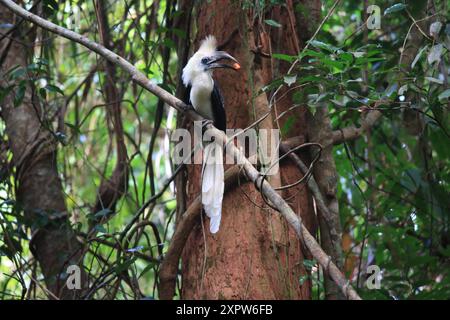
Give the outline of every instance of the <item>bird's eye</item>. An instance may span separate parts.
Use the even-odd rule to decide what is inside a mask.
[[[201,63],[204,64],[209,64],[207,63],[211,60],[209,58],[205,57],[201,59]]]

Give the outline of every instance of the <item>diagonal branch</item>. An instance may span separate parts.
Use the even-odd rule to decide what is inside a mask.
[[[288,222],[294,230],[298,238],[302,240],[313,256],[339,287],[346,298],[357,300],[361,299],[340,271],[327,255],[304,225],[301,220],[286,202],[271,186],[251,163],[233,143],[229,143],[226,149],[234,159],[242,159],[243,164],[242,166],[248,179],[254,183],[257,188],[272,204]],[[2,4],[18,15],[29,21],[34,23],[49,31],[81,44],[91,50],[97,53],[109,61],[119,66],[131,75],[133,80],[144,88],[162,99],[169,105],[182,112],[187,112],[192,120],[201,120],[203,119],[188,106],[180,100],[155,84],[150,81],[144,74],[140,72],[128,61],[97,43],[79,34],[56,25],[28,11],[17,5],[12,0],[0,0],[0,4]],[[226,135],[221,131],[215,128],[209,122],[206,126],[216,138],[218,143],[226,144],[228,141]]]

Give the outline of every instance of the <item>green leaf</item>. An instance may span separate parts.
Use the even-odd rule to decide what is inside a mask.
[[[41,88],[39,89],[39,93],[41,97],[41,98],[45,100],[47,96],[46,92],[47,93],[48,92],[44,89],[46,88]]]
[[[104,209],[103,209],[94,214],[94,217],[99,218],[101,218],[108,215],[112,213],[112,210],[111,210],[107,208],[106,208]]]
[[[185,31],[181,29],[176,28],[172,28],[171,31],[178,37],[184,39],[186,39],[186,31]]]
[[[70,129],[74,131],[74,133],[79,135],[80,134],[81,134],[80,128],[77,126],[68,122],[63,123],[70,128]]]
[[[343,60],[348,63],[352,63],[354,60],[354,58],[352,54],[347,52],[343,52],[339,54],[339,58],[342,60]]]
[[[346,94],[351,98],[357,100],[360,98],[359,94],[356,92],[350,90],[346,90]]]
[[[44,13],[49,16],[54,14],[58,9],[58,4],[56,0],[45,0],[44,3],[43,10],[44,8]]]
[[[149,262],[149,263],[144,269],[138,277],[139,280],[140,278],[154,267],[156,263],[154,262]]]
[[[50,7],[54,10],[58,10],[58,2],[55,0],[45,0],[44,3],[46,5]]]
[[[321,49],[326,50],[330,52],[334,52],[339,50],[340,49],[336,47],[329,44],[327,44],[323,42],[315,40],[314,40],[307,42],[312,46]]]
[[[176,49],[176,45],[174,41],[168,38],[164,38],[163,43],[166,47],[170,48],[175,50]]]
[[[396,12],[403,10],[407,7],[406,4],[402,3],[398,3],[388,8],[384,11],[384,15],[390,14]]]
[[[450,24],[447,24],[445,30],[445,34],[448,36],[450,36]]]
[[[310,270],[316,265],[316,261],[314,260],[310,260],[306,259],[304,260],[303,261],[303,265],[309,270]]]
[[[305,77],[301,77],[299,81],[300,83],[313,82],[324,82],[327,80],[322,77],[316,76],[307,76]]]
[[[309,104],[308,105],[308,110],[311,112],[312,116],[316,116],[315,115],[317,111],[317,107],[315,105]]]
[[[425,77],[423,78],[429,81],[435,83],[443,85],[441,84],[443,84],[443,80],[440,79],[427,76],[428,77]]]
[[[370,62],[374,62],[383,61],[387,59],[381,57],[377,58],[372,58],[364,57],[362,58],[358,58],[356,59],[354,64],[357,65],[365,64]]]
[[[291,130],[294,126],[295,124],[295,120],[296,120],[294,116],[291,116],[287,118],[284,124],[281,129],[282,134],[284,135],[288,135]]]
[[[411,65],[411,69],[413,69],[419,60],[423,53],[428,47],[428,45],[427,45],[423,47],[418,53],[414,59]]]
[[[95,230],[101,233],[107,233],[107,230],[101,225],[96,225],[94,228]]]
[[[262,88],[263,93],[264,92],[267,92],[283,84],[283,80],[281,79],[276,79],[267,85]]]
[[[310,278],[309,277],[308,275],[302,275],[299,277],[299,281],[300,285],[303,285],[305,281],[306,281]]]
[[[134,257],[120,264],[114,268],[114,270],[116,274],[120,274],[121,273],[127,269],[136,261],[137,257],[135,255]]]
[[[27,66],[27,70],[31,71],[35,71],[39,70],[39,65],[36,63],[32,63]]]
[[[450,89],[448,89],[444,91],[440,94],[439,94],[438,98],[441,103],[444,100],[449,98],[450,96]]]
[[[274,20],[268,19],[269,20],[265,20],[265,23],[271,26],[275,27],[280,28],[282,25],[275,21]]]
[[[431,65],[435,62],[439,63],[441,60],[442,55],[444,50],[444,47],[442,43],[435,45],[431,48],[427,58],[428,63]]]
[[[48,83],[45,87],[46,90],[50,92],[58,93],[62,95],[64,95],[64,92],[58,87],[54,85],[49,84]]]
[[[292,63],[294,60],[295,62],[296,57],[295,56],[285,55],[287,54],[282,54],[274,53],[276,54],[272,54],[272,57],[276,59],[282,60]]]
[[[18,67],[15,67],[9,71],[8,70],[7,74],[10,73],[10,79],[13,80],[17,79],[25,75],[26,71],[26,69],[22,67],[16,66]]]
[[[371,57],[376,55],[378,54],[382,54],[383,52],[382,50],[374,49],[375,50],[371,50],[366,53],[367,58],[368,57]]]
[[[344,69],[344,64],[342,62],[338,62],[338,61],[326,58],[320,59],[320,61],[325,65],[336,68],[341,71]]]
[[[306,49],[298,56],[301,58],[302,58],[306,56],[319,57],[324,57],[325,55],[324,53],[307,49]]]
[[[297,76],[298,75],[288,75],[284,76],[284,82],[289,86],[290,86],[296,82]]]
[[[41,58],[36,58],[35,62],[40,65],[47,66],[49,66],[49,61],[47,59]]]

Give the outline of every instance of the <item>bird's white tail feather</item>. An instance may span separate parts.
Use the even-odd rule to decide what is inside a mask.
[[[210,217],[210,233],[216,233],[219,229],[221,219],[222,203],[224,191],[224,178],[223,155],[223,151],[221,146],[214,143],[209,143],[204,149],[204,153],[202,171],[202,203],[207,216]]]

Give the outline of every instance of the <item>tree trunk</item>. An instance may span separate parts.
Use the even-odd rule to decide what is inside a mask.
[[[70,225],[56,163],[56,151],[57,143],[55,138],[44,125],[48,123],[46,110],[40,103],[32,83],[28,81],[22,103],[14,106],[14,96],[18,89],[17,85],[2,101],[1,115],[5,122],[9,143],[9,147],[13,155],[12,161],[16,169],[17,201],[17,208],[23,208],[25,218],[32,231],[32,237],[30,243],[30,249],[40,265],[48,290],[53,293],[52,297],[67,299],[76,298],[81,291],[67,289],[65,273],[69,265],[82,265],[82,255],[81,248]],[[20,18],[14,17],[5,7],[0,6],[0,21],[11,23],[15,29],[9,36],[3,40],[0,49],[4,60],[1,69],[2,76],[7,71],[16,66],[26,67],[30,62],[33,51],[34,39],[33,32],[26,28],[27,23],[19,24]],[[13,83],[3,79],[1,85],[4,87]]]
[[[311,281],[301,279],[307,272],[302,261],[309,256],[281,216],[266,205],[253,184],[242,184],[224,195],[221,229],[215,236],[209,232],[209,220],[203,215],[203,227],[200,222],[191,233],[182,256],[182,299],[309,299],[311,294]],[[269,110],[269,97],[264,94],[257,96],[256,92],[277,76],[284,74],[289,67],[288,63],[270,58],[269,53],[280,53],[296,55],[303,45],[303,37],[298,37],[297,30],[302,31],[296,21],[294,6],[290,0],[286,6],[277,6],[260,17],[257,9],[238,10],[239,2],[214,0],[200,5],[197,9],[197,34],[194,48],[198,48],[199,41],[209,34],[215,35],[221,48],[236,57],[242,65],[240,72],[218,71],[214,75],[224,96],[227,116],[227,128],[245,128]],[[260,124],[260,128],[283,128],[291,118],[295,124],[290,130],[283,130],[283,139],[293,136],[306,136],[305,108],[292,109],[275,122],[278,116],[293,106],[289,91],[275,106],[269,118]],[[315,218],[311,198],[304,185],[300,184],[283,192],[284,197],[301,217],[309,230],[315,231]],[[286,185],[296,181],[302,177],[298,169],[291,163],[287,161],[280,164],[280,173],[270,178],[273,185]],[[201,165],[188,165],[187,206],[199,195]],[[271,27],[264,23],[264,19],[273,19],[283,25],[279,28]],[[282,89],[277,96],[281,97],[286,91]]]

